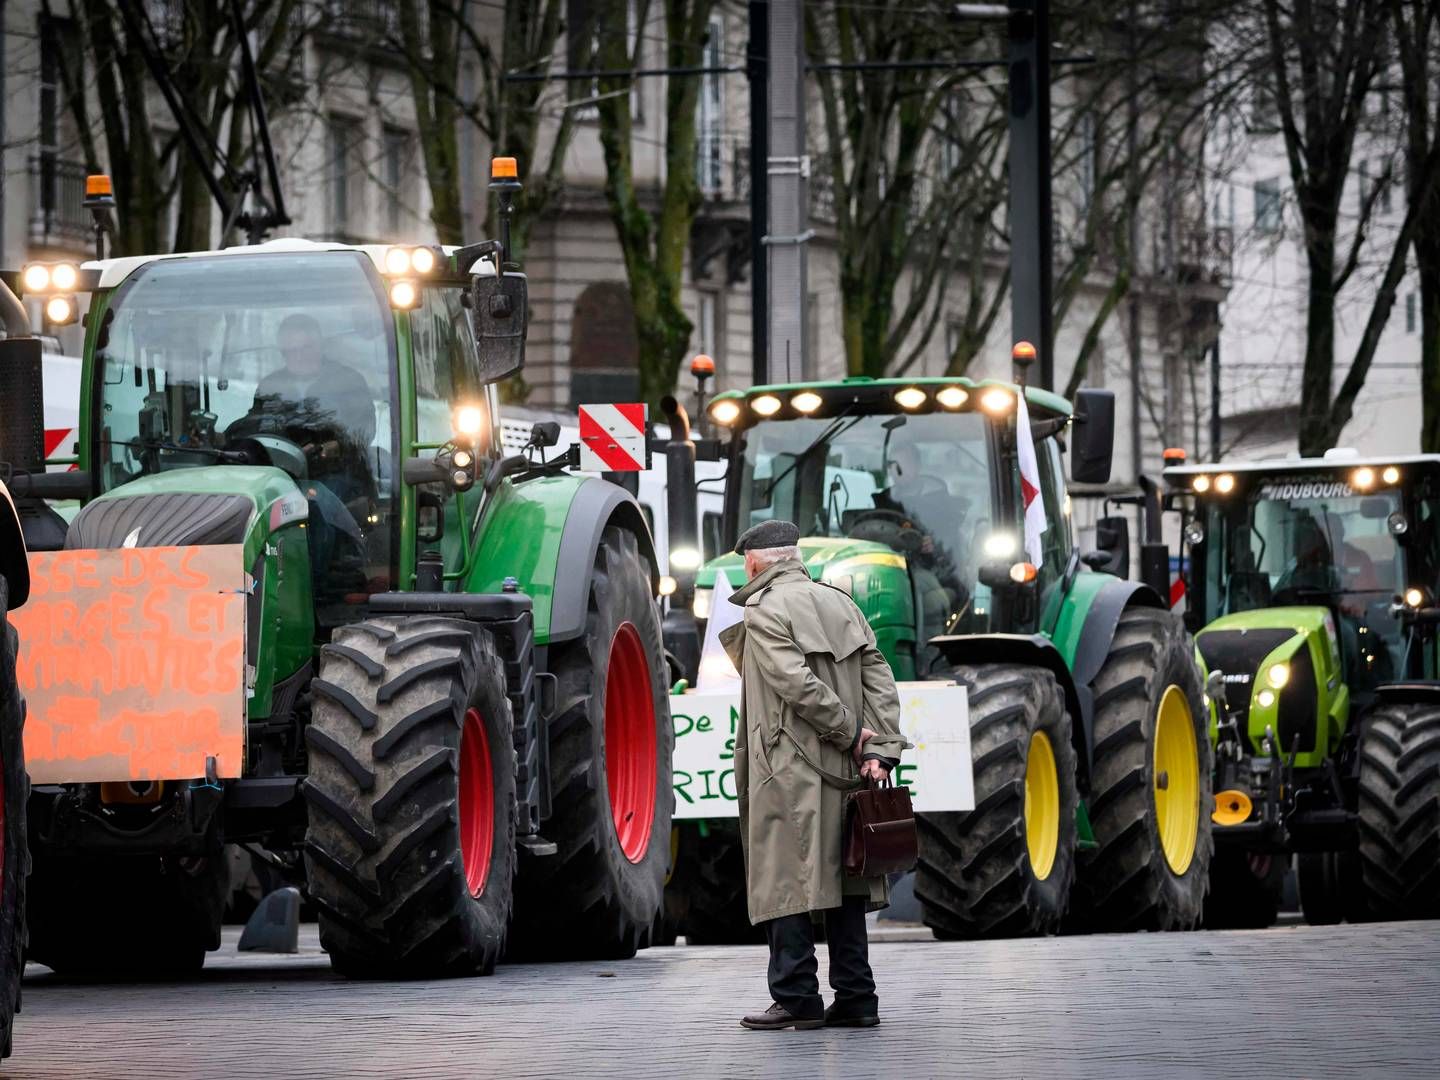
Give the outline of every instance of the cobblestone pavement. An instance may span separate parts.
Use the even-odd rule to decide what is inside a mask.
[[[1290,927],[1254,932],[1078,937],[981,943],[877,941],[871,953],[881,985],[884,1022],[877,1030],[753,1033],[738,1028],[738,1014],[765,1005],[764,954],[758,947],[649,949],[630,962],[505,966],[491,979],[400,983],[351,983],[332,974],[309,926],[299,956],[238,955],[233,933],[194,983],[123,986],[70,982],[32,965],[16,1030],[16,1052],[0,1073],[11,1077],[585,1077],[1040,1077],[1229,1077],[1440,1076],[1440,923],[1328,928]]]

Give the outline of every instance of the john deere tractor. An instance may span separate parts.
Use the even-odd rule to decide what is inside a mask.
[[[244,753],[238,769],[156,777],[126,771],[124,755],[101,781],[37,784],[30,805],[35,864],[30,957],[60,970],[192,970],[217,943],[229,843],[258,845],[315,902],[323,945],[340,971],[361,976],[487,973],[501,955],[626,957],[647,944],[659,909],[670,835],[672,733],[664,686],[653,543],[638,505],[619,486],[540,462],[556,431],[538,424],[527,454],[504,454],[494,384],[522,366],[527,316],[526,278],[505,261],[504,243],[389,247],[285,240],[212,252],[26,268],[15,280],[48,301],[88,290],[78,470],[16,477],[18,498],[77,496],[86,503],[63,534],[65,551],[236,545],[245,572]],[[97,739],[116,737],[103,697],[91,709]],[[505,216],[517,183],[497,180]]]
[[[1440,916],[1440,603],[1440,454],[1367,459],[1352,451],[1334,450],[1319,458],[1167,467],[1171,503],[1185,509],[1184,536],[1188,549],[1188,620],[1208,667],[1224,673],[1224,705],[1215,727],[1216,854],[1206,922],[1213,925],[1265,926],[1275,918],[1281,879],[1294,854],[1303,913],[1309,922]]]
[[[920,815],[921,856],[915,886],[926,923],[942,938],[1052,934],[1063,926],[1094,929],[1190,929],[1200,918],[1210,857],[1210,765],[1201,678],[1191,638],[1151,589],[1092,569],[1107,557],[1076,550],[1061,463],[1062,442],[1068,439],[1073,480],[1102,483],[1109,476],[1113,437],[1113,395],[1082,389],[1075,405],[1043,390],[1026,389],[1030,433],[1018,428],[1017,383],[959,378],[851,379],[718,393],[706,408],[710,423],[729,434],[721,551],[757,521],[783,517],[800,525],[802,558],[814,577],[848,591],[867,617],[898,680],[951,680],[967,686],[975,807],[971,812]],[[733,827],[703,821],[693,836],[683,835],[672,889],[684,890],[681,931],[710,940],[744,933],[743,903],[721,878],[736,866]],[[1025,500],[1017,456],[1018,438],[1033,438],[1046,523],[1039,559],[1027,556],[1022,537]],[[722,574],[737,588],[744,580],[741,559],[725,554],[702,566],[695,581],[694,614],[709,618],[714,584]]]

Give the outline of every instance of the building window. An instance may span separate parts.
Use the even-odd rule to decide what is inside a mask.
[[[360,156],[364,129],[359,121],[342,117],[331,117],[329,124],[329,165],[330,231],[338,238],[348,238],[358,235],[361,216]]]
[[[1277,234],[1280,230],[1282,221],[1280,187],[1278,179],[1269,179],[1256,182],[1254,186],[1254,216],[1255,228],[1258,233],[1269,235]]]
[[[635,326],[634,308],[627,285],[622,282],[598,282],[587,286],[576,299],[571,321],[570,361],[571,405],[607,401],[634,401],[638,392],[638,366],[639,344]]]
[[[709,74],[702,77],[697,105],[697,179],[702,193],[712,197],[720,193],[722,172],[722,139],[724,123],[723,94],[723,77],[718,74]],[[716,68],[723,64],[723,23],[720,15],[712,15],[709,21],[707,38],[702,53],[702,66]]]
[[[1416,295],[1413,291],[1406,294],[1405,311],[1406,333],[1414,333],[1416,329],[1417,313],[1417,302]]]
[[[385,192],[384,226],[389,239],[399,239],[408,223],[405,218],[404,192],[408,191],[411,157],[411,135],[403,129],[385,128],[383,135],[383,161]]]

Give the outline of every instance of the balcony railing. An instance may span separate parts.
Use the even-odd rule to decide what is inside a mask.
[[[1233,233],[1230,228],[1195,225],[1175,230],[1173,249],[1164,240],[1163,234],[1156,234],[1153,252],[1154,264],[1159,275],[1184,283],[1201,283],[1228,286],[1232,277]]]
[[[32,242],[40,245],[71,244],[88,239],[92,234],[92,220],[83,205],[87,170],[83,163],[63,160],[47,153],[29,158],[29,172],[31,196],[30,237]]]

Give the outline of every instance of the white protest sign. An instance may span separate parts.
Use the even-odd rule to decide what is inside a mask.
[[[900,729],[916,748],[906,751],[893,779],[911,788],[916,811],[928,812],[961,811],[974,809],[966,688],[933,682],[898,684],[901,708]],[[734,742],[739,720],[739,694],[736,690],[672,695],[669,700],[676,734],[674,756],[675,819],[732,818],[738,816],[734,772]]]

